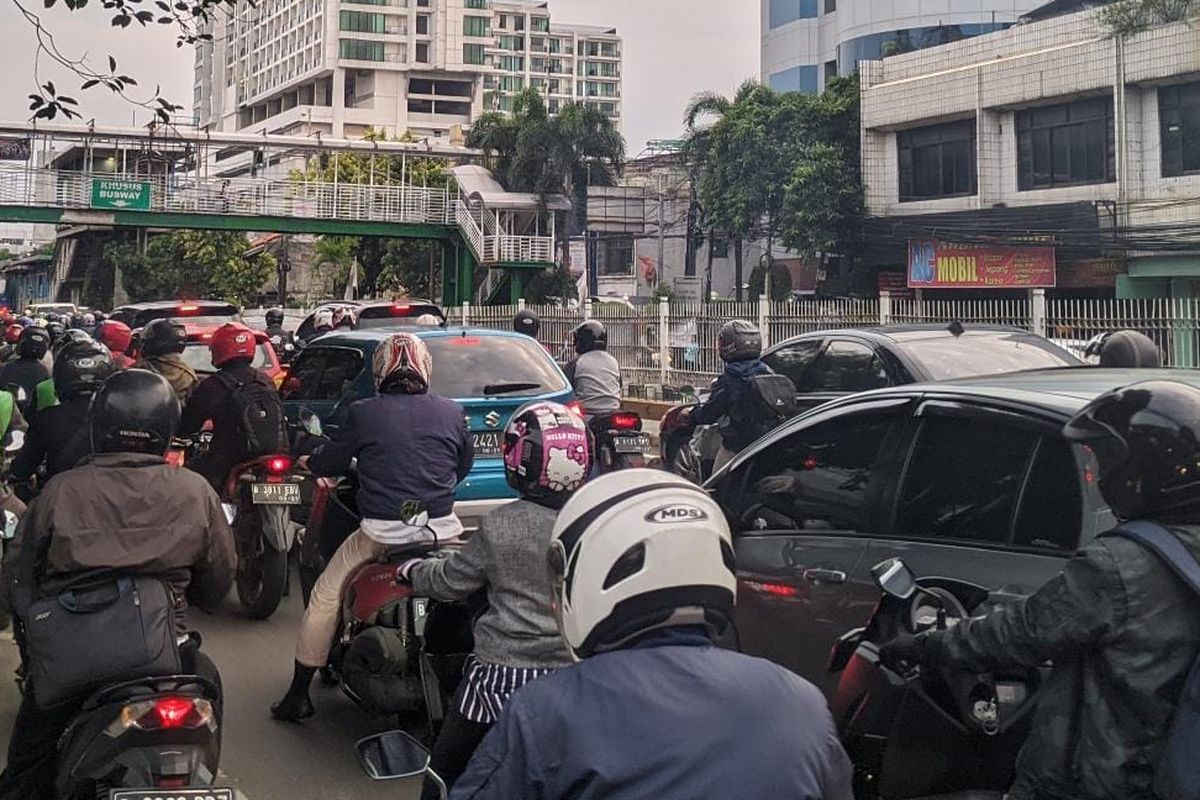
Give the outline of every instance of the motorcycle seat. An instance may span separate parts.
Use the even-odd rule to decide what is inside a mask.
[[[380,562],[398,565],[415,558],[425,558],[430,556],[435,548],[431,543],[417,543],[390,547],[380,557]]]
[[[86,701],[83,709],[88,710],[115,703],[123,703],[166,693],[212,697],[216,697],[216,689],[208,680],[196,675],[180,675],[160,678],[141,678],[101,688]]]

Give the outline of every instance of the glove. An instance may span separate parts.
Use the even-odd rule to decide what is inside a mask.
[[[881,662],[885,665],[900,672],[908,672],[914,667],[924,664],[927,635],[923,634],[912,635],[906,632],[898,635],[880,647],[879,652]]]
[[[763,478],[755,485],[755,490],[761,494],[792,494],[798,487],[799,482],[796,478],[790,475],[776,475]]]
[[[410,573],[413,566],[423,560],[418,558],[414,558],[406,561],[401,564],[396,571],[396,579],[398,583],[411,583]]]

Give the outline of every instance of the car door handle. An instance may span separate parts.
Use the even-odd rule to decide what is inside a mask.
[[[811,582],[818,583],[841,584],[846,582],[847,576],[843,571],[811,568],[804,570],[802,574],[804,579]]]

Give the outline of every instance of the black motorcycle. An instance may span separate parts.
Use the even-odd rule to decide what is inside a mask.
[[[904,631],[915,633],[932,628],[946,629],[969,617],[969,611],[985,611],[989,593],[981,587],[947,579],[918,580],[900,559],[891,559],[872,568],[872,575],[883,595],[867,627],[848,632],[831,651],[829,670],[842,675],[831,708],[843,744],[854,765],[854,789],[857,800],[999,800],[1013,781],[1015,759],[1028,734],[1043,678],[1041,670],[1015,670],[981,674],[955,667],[932,669],[890,667],[880,661],[879,647]]]

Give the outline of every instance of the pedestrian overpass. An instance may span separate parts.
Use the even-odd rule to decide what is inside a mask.
[[[123,227],[147,230],[192,229],[390,237],[442,241],[443,301],[449,304],[475,300],[475,267],[488,267],[487,289],[500,284],[492,275],[508,275],[512,303],[521,295],[525,274],[554,266],[555,212],[571,208],[565,199],[506,193],[484,168],[467,163],[479,159],[480,152],[453,145],[211,133],[201,131],[104,129],[93,126],[0,123],[0,222],[40,223],[87,229]],[[288,176],[288,165],[301,165],[314,154],[335,162],[344,152],[370,157],[371,172],[352,183],[307,180],[302,171]],[[446,186],[411,185],[407,162],[416,158],[445,160],[451,179]],[[50,295],[56,299],[70,278],[74,259],[69,251],[56,255]],[[234,166],[245,153],[253,167],[240,169]],[[400,159],[400,181],[389,167]]]

